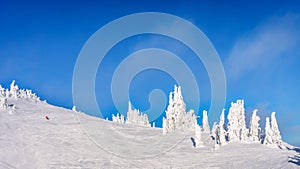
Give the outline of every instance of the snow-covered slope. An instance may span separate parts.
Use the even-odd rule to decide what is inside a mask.
[[[115,123],[107,121],[69,110],[53,106],[46,103],[29,99],[16,99],[10,98],[7,102],[15,105],[15,109],[13,113],[8,110],[0,110],[0,168],[99,168],[299,168],[299,149],[289,150],[285,149],[273,148],[257,143],[248,144],[236,142],[230,143],[217,149],[212,149],[208,140],[203,148],[194,148],[191,139],[194,133],[173,133],[166,135],[162,135],[162,129]],[[44,117],[48,115],[49,121]],[[83,129],[81,124],[84,124],[85,129]]]

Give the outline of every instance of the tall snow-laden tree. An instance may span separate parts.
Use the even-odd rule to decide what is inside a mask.
[[[0,97],[0,109],[7,109],[8,105],[7,103],[7,99],[4,97]]]
[[[228,119],[228,135],[229,141],[234,141],[238,140],[241,141],[245,141],[247,137],[247,130],[245,120],[245,115],[244,100],[237,100],[236,103],[231,102],[231,106],[229,110]]]
[[[112,121],[115,122],[123,124],[125,123],[124,117],[125,116],[121,114],[121,116],[118,112],[116,116],[112,115]]]
[[[278,126],[277,121],[275,116],[275,112],[272,112],[271,117],[271,128],[273,135],[272,134],[272,139],[274,144],[280,144],[282,143],[281,136]]]
[[[205,110],[203,110],[203,113],[202,126],[203,133],[210,133],[210,129],[208,119],[207,111]]]
[[[174,88],[174,92],[170,92],[169,99],[169,104],[166,111],[166,117],[163,121],[163,129],[164,133],[172,132],[177,130],[181,131],[185,131],[189,130],[193,131],[195,130],[195,126],[194,122],[196,118],[196,117],[193,110],[191,110],[188,112],[186,112],[186,106],[181,93],[181,89],[180,85],[178,88],[175,84]]]
[[[5,90],[0,84],[0,97],[5,97]]]
[[[220,132],[219,133],[220,129],[219,131],[219,125],[215,122],[212,128],[211,134],[214,139],[214,141],[215,145],[219,145],[220,143],[220,136],[219,138],[220,134],[219,136]]]
[[[219,130],[219,139],[220,145],[226,144],[226,136],[225,121],[225,117],[224,115],[225,109],[223,109],[221,115],[220,115]]]
[[[18,89],[19,89],[17,85],[15,85],[15,81],[14,79],[10,85],[10,96],[14,98],[17,98],[18,96]]]
[[[184,120],[183,130],[185,131],[189,130],[193,130],[195,127],[195,123],[196,117],[194,113],[194,110],[189,110],[186,114]]]
[[[143,126],[151,127],[150,123],[149,123],[147,114],[144,114],[139,111],[140,110],[134,109],[133,109],[131,104],[129,101],[128,106],[128,110],[127,114],[126,123],[131,124],[135,124]]]
[[[20,99],[26,98],[36,101],[40,101],[40,99],[34,92],[33,94],[31,90],[29,90],[19,89],[18,85],[15,85],[15,79],[10,85],[10,89],[6,89],[6,90],[1,87],[0,88],[0,97],[2,94],[2,96],[7,98],[9,97],[17,99],[18,98],[22,98]]]
[[[162,130],[163,128],[163,134],[165,134],[169,132],[170,132],[170,128],[168,127],[170,127],[169,122],[170,121],[165,119],[167,118],[163,117]]]
[[[255,142],[259,142],[261,137],[261,128],[259,126],[259,122],[260,118],[261,117],[257,116],[257,110],[256,108],[253,112],[250,120],[249,135],[250,140]]]
[[[197,123],[196,121],[195,124],[195,146],[196,148],[203,147],[203,142],[201,141],[201,137],[202,133],[201,128]]]
[[[273,132],[270,126],[270,122],[269,117],[266,117],[265,132],[263,144],[267,145],[272,144],[273,144],[273,138],[272,140]]]

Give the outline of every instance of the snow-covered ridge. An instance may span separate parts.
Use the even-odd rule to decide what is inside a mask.
[[[40,98],[34,93],[32,93],[32,90],[24,89],[19,89],[18,85],[15,85],[15,80],[10,84],[10,88],[8,89],[4,89],[0,84],[0,98],[15,98],[13,99],[22,98],[20,99],[25,98],[31,99],[36,101],[40,101]]]
[[[14,113],[15,105],[13,104],[8,104],[7,99],[11,99],[9,98],[16,99],[29,99],[36,102],[36,101],[40,101],[40,98],[34,93],[32,93],[32,90],[24,89],[19,89],[18,85],[15,85],[15,80],[10,84],[10,88],[8,89],[4,89],[0,84],[0,109],[5,110],[10,110],[8,111],[12,114]]]
[[[299,167],[300,149],[290,146],[286,149],[273,148],[260,143],[236,141],[232,143],[226,139],[226,144],[221,144],[220,148],[215,149],[217,143],[211,147],[206,143],[204,139],[206,135],[218,137],[213,132],[207,133],[200,125],[195,125],[195,133],[201,133],[201,137],[197,138],[193,131],[188,128],[186,132],[170,131],[164,134],[161,128],[141,127],[137,125],[116,123],[89,116],[83,113],[78,113],[75,107],[71,110],[66,109],[54,106],[32,99],[21,97],[14,98],[5,96],[7,105],[13,104],[16,106],[14,115],[9,113],[10,108],[0,109],[0,168],[94,168],[295,168]],[[91,128],[95,129],[92,134],[99,136],[101,148],[97,145],[87,136],[78,120],[78,115],[83,120],[87,120]],[[219,138],[227,138],[220,136],[228,133],[224,123],[225,119],[223,110],[220,117],[220,121],[211,131],[220,131]],[[194,148],[191,137],[195,139],[199,139],[199,144]],[[139,152],[143,152],[141,158],[134,158]],[[251,123],[255,126],[257,119],[255,117]],[[270,129],[275,128],[275,124],[270,125]],[[103,151],[103,147],[111,151]],[[123,155],[126,157],[120,157],[115,154]],[[178,131],[182,131],[184,129],[179,127]],[[146,155],[158,154],[155,156],[148,156]],[[113,148],[115,147],[122,148],[121,150]],[[44,118],[46,114],[50,119]],[[214,141],[219,139],[213,139],[209,141]],[[226,131],[222,130],[222,125]],[[254,129],[252,133],[257,133]],[[204,117],[204,121],[208,120]],[[217,125],[220,126],[218,130]]]
[[[199,126],[196,119],[197,118],[193,110],[186,111],[186,106],[181,91],[181,87],[174,85],[174,91],[169,94],[169,104],[166,111],[166,117],[163,118],[163,134],[178,131],[195,131],[194,142],[195,147],[203,147],[202,138],[202,133],[206,133],[205,135],[209,134],[216,148],[229,142],[238,141],[246,143],[260,143],[267,145],[282,147],[283,146],[279,129],[275,115],[275,111],[271,114],[271,126],[270,123],[269,117],[266,118],[266,124],[264,132],[259,125],[260,118],[257,114],[257,109],[254,110],[250,120],[249,128],[246,127],[245,115],[244,100],[238,100],[232,103],[227,117],[228,121],[227,125],[225,124],[224,109],[221,114],[219,123],[215,122],[211,131],[208,121],[208,111],[203,110],[202,126]],[[132,109],[130,101],[129,105],[126,122],[123,115],[118,114],[112,118],[114,122],[132,124],[138,124],[144,126],[150,126],[147,116],[148,115],[140,113],[137,109]]]
[[[249,128],[246,127],[245,115],[244,100],[238,100],[232,103],[227,117],[228,121],[227,127],[225,123],[224,108],[221,114],[219,123],[215,122],[211,131],[208,122],[208,112],[205,110],[203,111],[202,126],[199,126],[196,119],[197,118],[193,110],[186,111],[186,106],[181,91],[181,87],[174,85],[174,92],[170,92],[169,99],[169,104],[166,111],[166,116],[163,120],[163,134],[178,131],[192,131],[196,133],[194,137],[197,147],[203,147],[201,137],[202,133],[210,134],[212,141],[214,141],[216,147],[218,147],[232,141],[249,142],[256,142],[268,145],[274,145],[281,146],[282,144],[281,136],[275,115],[275,111],[271,114],[271,125],[269,116],[266,119],[266,124],[264,132],[260,127],[259,122],[260,118],[257,114],[257,110],[255,109],[251,117]],[[5,89],[0,86],[0,109],[7,110],[12,114],[15,108],[15,104],[8,104],[6,99],[29,99],[33,101],[40,101],[38,96],[30,90],[24,89],[19,89],[14,80],[10,85],[10,89]],[[113,122],[131,124],[150,127],[151,126],[148,120],[147,114],[143,114],[138,109],[133,109],[129,100],[126,120],[122,114],[112,115]],[[76,107],[74,106],[72,111],[76,111]]]

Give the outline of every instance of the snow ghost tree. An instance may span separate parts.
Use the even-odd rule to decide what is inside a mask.
[[[272,140],[274,144],[281,144],[282,142],[280,133],[277,122],[275,115],[275,112],[272,112],[271,117],[271,129],[273,134],[272,136]]]
[[[237,141],[235,140],[245,141],[247,136],[247,132],[245,120],[245,115],[244,100],[237,100],[236,103],[231,102],[231,106],[229,110],[228,119],[228,135],[229,141]]]
[[[263,144],[267,145],[272,144],[273,144],[272,135],[273,137],[273,132],[270,126],[270,122],[269,117],[266,117],[265,132]]]
[[[2,95],[4,97],[8,98],[10,97],[15,99],[20,98],[25,98],[30,99],[36,101],[40,101],[40,98],[36,96],[37,95],[31,92],[33,91],[29,90],[19,89],[18,85],[15,85],[15,81],[11,81],[13,82],[10,85],[10,89],[8,89],[4,90],[0,85],[0,96]]]
[[[250,121],[249,134],[249,138],[250,140],[255,142],[259,142],[261,137],[261,128],[259,126],[259,122],[260,118],[261,117],[257,116],[257,109],[255,109],[252,114]]]
[[[4,109],[3,110],[7,109],[8,105],[7,103],[7,99],[4,97],[0,97],[0,109]]]
[[[195,146],[196,148],[203,147],[203,142],[201,140],[202,131],[201,128],[197,123],[196,121],[195,124],[196,122],[195,127]]]
[[[195,129],[195,123],[196,117],[193,110],[191,110],[188,112],[186,112],[186,106],[181,93],[181,89],[180,85],[178,88],[175,84],[174,88],[174,92],[170,92],[169,99],[169,104],[166,111],[166,118],[163,118],[163,133],[165,133],[172,132],[176,130],[185,131],[189,130],[194,131]]]
[[[144,114],[142,113],[138,110],[137,109],[133,109],[131,104],[129,101],[128,105],[128,109],[126,121],[127,124],[135,124],[143,126],[151,127],[150,123],[149,123],[147,114]]]
[[[18,98],[18,91],[19,89],[17,85],[15,85],[15,79],[10,85],[10,96],[13,98]]]
[[[219,141],[220,145],[226,144],[226,136],[225,121],[225,117],[224,115],[225,109],[223,109],[221,115],[220,115],[219,130]]]
[[[213,125],[211,133],[211,137],[212,136],[214,140],[215,146],[220,144],[220,137],[218,136],[220,136],[219,132],[220,130],[219,125],[215,122]]]
[[[125,122],[124,118],[125,120],[124,115],[121,114],[121,116],[118,112],[116,116],[112,115],[112,121],[115,122],[123,124],[125,123]]]
[[[77,112],[76,107],[77,106],[73,106],[72,109],[72,111]]]
[[[203,133],[210,133],[210,129],[208,119],[207,111],[205,110],[203,110],[203,113],[202,126]]]
[[[5,97],[6,96],[5,91],[5,90],[0,84],[0,97]]]

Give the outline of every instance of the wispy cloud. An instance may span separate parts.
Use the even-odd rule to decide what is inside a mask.
[[[288,52],[294,49],[297,43],[299,44],[299,40],[300,28],[299,24],[300,18],[298,15],[292,14],[288,14],[281,17],[274,17],[259,25],[252,31],[248,32],[244,36],[237,40],[230,53],[229,57],[225,61],[225,67],[228,79],[234,81],[245,75],[250,72],[257,70],[263,70],[268,69],[271,64],[277,59],[281,57]]]

